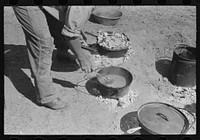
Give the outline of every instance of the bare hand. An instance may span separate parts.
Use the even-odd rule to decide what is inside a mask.
[[[79,60],[78,60],[81,68],[84,72],[89,73],[91,73],[93,68],[92,62],[90,60],[87,56],[84,56],[84,57]]]

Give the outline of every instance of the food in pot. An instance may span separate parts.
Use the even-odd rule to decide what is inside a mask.
[[[121,33],[107,32],[99,31],[98,34],[97,43],[101,46],[107,49],[112,50],[120,50],[131,47],[131,43],[128,38],[124,33],[120,34]]]
[[[106,86],[109,87],[116,88],[120,88],[126,86],[126,79],[123,77],[119,75],[106,75],[107,78],[112,80],[112,82],[107,82],[105,78],[102,78],[100,82]]]

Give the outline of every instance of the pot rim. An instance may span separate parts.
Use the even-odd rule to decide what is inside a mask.
[[[130,86],[130,85],[133,81],[134,76],[133,76],[131,72],[130,73],[127,69],[117,66],[107,66],[109,67],[105,67],[99,70],[98,73],[104,69],[113,68],[119,68],[129,73],[131,77],[130,76],[131,80],[131,81],[125,85],[126,86],[116,88],[110,87],[107,86],[102,84],[99,80],[98,77],[100,76],[97,76],[97,79],[99,83],[100,83],[107,88],[116,89],[122,89],[127,87]]]
[[[161,102],[150,102],[146,103],[140,106],[137,113],[137,118],[139,123],[142,127],[142,128],[151,134],[163,135],[158,133],[157,133],[152,130],[151,130],[141,123],[143,122],[140,121],[139,114],[139,113],[144,106],[152,104],[159,104],[167,106],[172,108],[178,112],[181,116],[182,118],[183,116],[184,124],[184,125],[182,129],[180,134],[184,134],[187,133],[188,129],[189,131],[189,121],[185,115],[177,108],[169,104]]]
[[[129,49],[128,47],[120,49],[113,49],[115,50],[109,49],[105,47],[98,45],[101,47],[103,48],[101,49],[103,49],[110,52],[118,52],[125,51]]]
[[[111,11],[116,11],[120,13],[120,16],[116,17],[108,17],[100,15],[95,14],[98,12],[103,12],[101,11],[96,10],[95,12],[95,10],[91,13],[97,17],[106,19],[115,20],[120,19],[122,16],[122,12],[118,10],[114,10],[114,9]]]
[[[186,44],[178,44],[178,45],[174,50],[174,54],[181,59],[182,59],[183,62],[183,60],[193,63],[191,62],[196,62],[196,59],[191,59],[180,56],[177,52],[179,49],[184,49],[188,50],[188,48],[195,49],[197,49]],[[181,61],[180,59],[179,61]],[[195,57],[196,57],[196,56],[195,55]]]

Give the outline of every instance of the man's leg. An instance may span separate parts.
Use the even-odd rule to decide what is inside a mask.
[[[64,35],[61,34],[61,32],[64,26],[64,23],[60,21],[51,15],[45,10],[44,9],[42,10],[46,17],[49,28],[51,34],[54,39],[54,43],[56,48],[57,48],[57,52],[56,57],[59,61],[65,62],[69,62],[76,63],[75,58],[75,56],[74,56],[68,52],[69,48],[66,42]]]
[[[38,96],[39,102],[53,109],[60,109],[65,107],[68,105],[63,101],[62,101],[58,98],[60,90],[57,94],[56,89],[53,85],[51,74],[52,55],[54,47],[53,40],[49,31],[49,30],[45,16],[41,10],[36,6],[20,6],[18,7],[13,7],[13,9],[19,22],[21,23],[23,30],[25,34],[28,50],[28,54],[31,66],[31,70],[33,74],[35,83],[36,93]]]
[[[54,39],[54,43],[56,48],[62,50],[68,50],[68,48],[64,37],[61,33],[63,26],[64,28],[64,23],[61,22],[57,19],[48,13],[47,11],[43,10],[42,10],[45,15],[45,17],[46,17],[49,28],[51,34]]]

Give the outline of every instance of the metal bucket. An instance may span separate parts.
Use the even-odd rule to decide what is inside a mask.
[[[169,69],[168,76],[169,81],[173,84],[178,86],[187,87],[192,87],[196,85],[196,48],[188,46],[188,45],[183,44],[179,44],[177,48],[174,51],[171,65]]]

